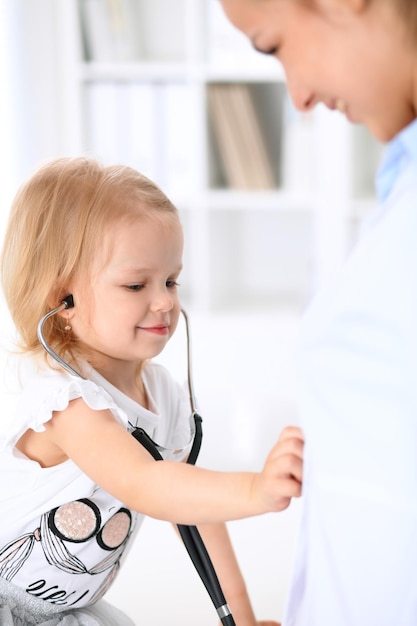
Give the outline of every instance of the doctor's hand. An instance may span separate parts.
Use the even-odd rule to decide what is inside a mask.
[[[303,454],[304,442],[302,431],[296,426],[287,426],[282,432],[277,443],[272,449],[267,458],[262,472],[254,476],[254,489],[266,503],[270,511],[282,511],[288,507],[292,497],[300,497],[302,489]]]

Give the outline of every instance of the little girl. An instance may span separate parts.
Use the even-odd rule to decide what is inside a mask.
[[[144,515],[183,524],[207,524],[202,530],[237,626],[255,626],[256,622],[223,522],[286,508],[292,496],[300,496],[303,442],[299,429],[292,427],[285,429],[260,473],[226,473],[209,471],[175,461],[187,459],[191,438],[188,399],[163,367],[152,363],[175,331],[180,311],[177,280],[181,270],[183,241],[177,210],[152,182],[127,166],[102,167],[90,158],[59,159],[44,166],[20,189],[13,206],[3,248],[1,270],[4,292],[20,341],[20,347],[29,365],[15,418],[0,445],[0,471],[3,478],[0,493],[0,616],[14,624],[128,625],[132,621],[101,599],[114,579]],[[43,349],[36,334],[39,320],[71,294],[74,305],[47,319],[43,328],[46,341],[82,378],[63,369]],[[140,425],[155,442],[174,452],[157,463],[129,433]]]

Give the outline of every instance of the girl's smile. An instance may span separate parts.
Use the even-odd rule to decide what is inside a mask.
[[[168,326],[164,324],[165,325],[158,325],[154,326],[146,327],[139,326],[138,328],[143,331],[156,334],[159,335],[167,335],[169,332],[169,328]]]

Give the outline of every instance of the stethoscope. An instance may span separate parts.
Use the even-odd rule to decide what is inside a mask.
[[[219,618],[224,626],[235,626],[234,620],[223,593],[219,580],[198,529],[194,526],[178,524],[178,529],[183,542],[192,561],[215,607]],[[192,413],[191,418],[194,423],[194,438],[188,458],[186,463],[195,464],[201,446],[202,434],[202,419],[196,410],[196,406],[191,365],[191,342],[188,316],[185,311],[181,309],[185,324],[187,344],[187,382]],[[57,354],[45,340],[43,332],[43,326],[47,319],[66,309],[74,307],[73,295],[69,295],[62,300],[60,305],[51,310],[40,319],[37,329],[38,338],[42,346],[51,357],[62,367],[71,374],[80,378],[85,378],[68,363]],[[155,460],[163,460],[162,452],[166,449],[154,442],[142,428],[137,427],[132,430],[132,434],[139,443],[152,455]]]

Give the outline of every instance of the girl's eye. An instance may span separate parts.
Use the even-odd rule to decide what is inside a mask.
[[[142,284],[137,284],[127,285],[127,289],[134,292],[139,291],[144,288],[144,284],[140,283]]]
[[[169,288],[173,288],[179,286],[179,283],[177,281],[173,280],[169,280],[166,282],[166,286]]]

